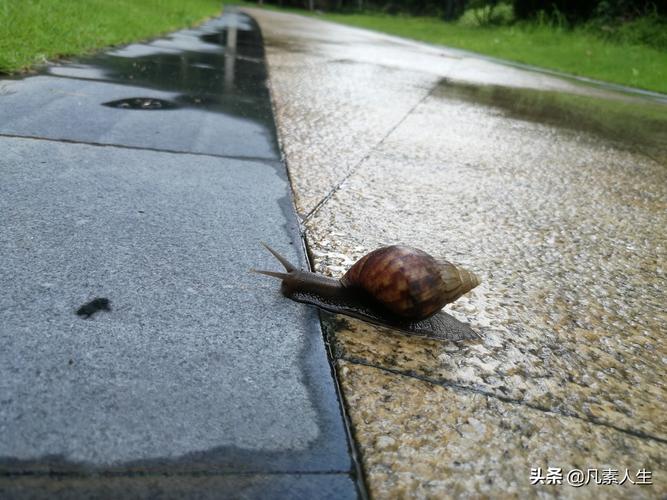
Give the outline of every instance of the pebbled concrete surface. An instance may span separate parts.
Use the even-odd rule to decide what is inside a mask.
[[[389,243],[406,242],[480,273],[485,283],[446,309],[459,319],[470,323],[484,338],[480,343],[448,344],[408,337],[354,320],[325,315],[355,433],[359,440],[371,493],[379,497],[442,497],[469,490],[481,495],[507,491],[509,496],[659,497],[667,492],[663,474],[667,452],[667,393],[662,375],[667,362],[665,296],[667,165],[667,107],[664,101],[502,65],[467,54],[298,16],[251,10],[264,31],[279,132],[315,269],[336,277],[367,251]],[[630,490],[589,486],[583,488],[530,486],[530,467],[623,467],[652,469],[656,484]],[[465,474],[450,465],[458,453],[464,456]],[[470,429],[451,438],[448,425]],[[318,159],[310,161],[314,143]],[[393,454],[384,448],[391,439]]]
[[[630,484],[597,486],[575,488],[567,485],[566,473],[573,469],[586,470],[587,466],[620,470],[619,482],[627,469],[633,481],[639,468],[647,465],[655,471],[653,480],[660,481],[664,467],[665,444],[615,432],[583,420],[517,406],[492,397],[386,372],[379,372],[376,368],[343,361],[340,365],[344,389],[349,406],[358,410],[354,412],[355,435],[362,449],[371,451],[365,454],[366,470],[376,498],[397,498],[486,497],[523,498],[536,496],[538,492],[528,479],[531,468],[539,464],[552,464],[563,469],[565,486],[548,486],[538,493],[542,496],[561,496],[596,499],[603,497],[658,498],[663,488]],[[401,433],[389,432],[399,428]]]
[[[252,498],[357,498],[358,490],[345,426],[316,312],[283,299],[276,285],[248,271],[252,267],[273,269],[276,261],[259,243],[266,240],[295,263],[306,265],[285,168],[274,153],[275,137],[257,26],[244,14],[226,14],[222,19],[151,43],[148,56],[132,46],[124,53],[143,58],[134,67],[115,53],[46,70],[60,77],[37,76],[1,84],[13,91],[0,95],[0,105],[12,116],[2,124],[0,171],[0,435],[0,496],[33,498],[123,496],[161,498],[181,496]],[[151,110],[115,109],[102,105],[122,94],[161,98],[155,87],[183,84],[181,99],[202,98],[190,108]],[[198,80],[190,80],[202,59],[216,64],[227,84],[215,94],[199,94]],[[160,72],[148,77],[144,70],[162,49],[181,62],[181,78]],[[84,319],[75,312],[97,296],[110,299],[111,309]],[[261,133],[237,126],[241,101],[257,113],[249,119]],[[192,146],[202,138],[203,129],[219,143],[241,148],[211,150]],[[237,26],[237,47],[201,42],[204,38],[227,39],[229,25]],[[135,77],[101,77],[120,64],[137,72]],[[128,121],[115,119],[122,113],[135,118],[144,135],[134,133]],[[183,142],[173,144],[165,131],[178,131]],[[62,89],[62,101],[51,94],[46,89]],[[229,78],[229,58],[235,60],[234,78]],[[225,144],[227,128],[238,133]],[[243,76],[244,57],[250,60]],[[113,145],[100,145],[108,137]]]

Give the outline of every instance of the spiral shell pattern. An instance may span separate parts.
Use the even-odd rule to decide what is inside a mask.
[[[423,251],[411,247],[394,245],[380,248],[367,254],[354,264],[340,280],[344,288],[357,287],[362,289],[391,312],[403,318],[414,320],[421,320],[431,316],[450,303],[480,284],[480,279],[473,273],[445,261],[439,261]]]

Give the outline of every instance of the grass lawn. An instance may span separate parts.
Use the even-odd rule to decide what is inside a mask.
[[[219,0],[0,0],[0,72],[7,73],[17,72],[50,59],[89,52],[106,46],[126,43],[155,36],[198,23],[206,18],[220,13],[223,2]]]
[[[546,25],[531,24],[491,27],[468,26],[461,23],[446,23],[435,17],[392,16],[372,13],[358,14],[326,14],[311,14],[319,18],[426,42],[454,47],[509,60],[619,84],[667,93],[667,52],[644,45],[606,41],[583,29],[568,30]],[[303,14],[307,11],[288,10]]]
[[[431,43],[455,47],[510,60],[610,82],[667,93],[667,52],[646,45],[605,41],[584,29],[568,30],[545,25],[531,24],[491,27],[470,26],[463,23],[444,23],[441,19],[430,17],[393,16],[372,13],[358,14],[327,14],[309,14],[319,18]],[[132,42],[196,24],[206,18],[218,14],[224,4],[257,6],[248,2],[225,0],[0,0],[0,73],[18,72],[49,59],[86,53],[107,46]],[[304,14],[306,11],[294,9],[276,9]]]

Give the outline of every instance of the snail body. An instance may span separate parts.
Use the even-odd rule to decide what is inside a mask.
[[[315,305],[326,310],[359,318],[379,325],[392,327],[411,333],[441,338],[470,338],[476,335],[470,328],[445,313],[440,312],[443,306],[454,301],[481,283],[480,279],[473,273],[446,261],[437,260],[422,250],[406,246],[398,245],[383,247],[368,253],[355,263],[339,280],[298,269],[269,246],[264,245],[281,263],[287,272],[257,271],[256,272],[282,279],[281,293],[293,300]],[[460,327],[454,323],[466,326],[468,331],[463,334]],[[457,330],[458,334],[452,335],[452,329]]]

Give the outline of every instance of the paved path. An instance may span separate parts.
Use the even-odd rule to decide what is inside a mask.
[[[439,498],[462,495],[519,497],[567,495],[583,498],[657,498],[667,494],[667,393],[664,374],[667,367],[665,269],[667,258],[667,107],[663,98],[630,94],[498,63],[458,51],[421,44],[299,16],[252,10],[263,31],[280,138],[315,269],[336,276],[364,253],[383,244],[404,242],[458,262],[480,274],[485,283],[447,310],[479,331],[484,341],[457,345],[412,338],[337,316],[326,321],[371,493],[378,498]],[[552,486],[530,484],[531,468],[560,468],[564,476],[572,469],[615,469],[635,480],[639,469],[653,471],[654,485],[646,486]]]
[[[246,15],[230,13],[194,29],[72,63],[49,67],[45,72],[23,79],[0,81],[0,258],[0,497],[104,497],[293,498],[355,498],[357,494],[347,436],[316,312],[283,299],[276,284],[248,272],[251,267],[274,268],[277,263],[258,243],[268,241],[295,262],[306,265],[284,166],[280,161],[266,81],[263,50],[256,24]],[[75,311],[96,297],[110,300],[110,308],[86,318]]]

